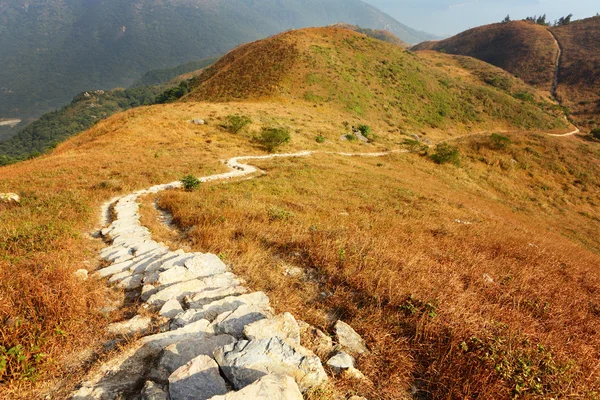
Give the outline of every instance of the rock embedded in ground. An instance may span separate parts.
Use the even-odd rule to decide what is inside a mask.
[[[183,310],[180,303],[177,299],[172,299],[168,301],[162,306],[162,307],[159,312],[159,315],[166,318],[172,318],[184,311]]]
[[[235,338],[229,335],[220,335],[218,336],[202,336],[195,339],[185,339],[177,343],[172,344],[166,347],[161,353],[156,367],[150,374],[151,379],[164,383],[173,372],[193,359],[201,355],[212,356],[215,350],[218,348],[235,342]]]
[[[88,278],[88,271],[85,269],[79,269],[73,273],[74,277],[82,281],[86,281]]]
[[[144,317],[137,315],[129,320],[121,322],[110,324],[107,329],[110,334],[117,335],[128,336],[133,335],[142,334],[149,331],[152,321],[151,317]]]
[[[217,364],[211,357],[204,355],[200,355],[178,369],[168,378],[169,384],[169,394],[171,400],[207,400],[214,396],[226,394],[228,390],[225,382],[219,373],[219,368]]]
[[[327,365],[337,374],[341,373],[342,371],[346,370],[355,366],[355,361],[353,357],[343,351],[339,351],[332,357],[327,361]]]
[[[286,374],[294,378],[302,392],[321,385],[327,381],[327,376],[318,357],[314,355],[308,356],[302,354],[286,343],[282,338],[273,338],[250,341],[242,340],[236,343],[219,348],[215,351],[214,356],[225,375],[236,389],[241,389],[251,384],[262,377],[269,374]]]
[[[293,378],[287,375],[266,375],[253,383],[236,392],[231,392],[225,395],[212,397],[210,400],[302,400],[303,396]]]
[[[237,296],[229,296],[206,305],[205,305],[198,309],[190,309],[179,315],[173,320],[173,326],[178,327],[182,326],[200,319],[205,319],[213,321],[221,314],[234,311],[244,305],[252,305],[260,307],[265,310],[270,308],[269,299],[263,292],[256,292]]]
[[[147,381],[144,387],[141,392],[142,400],[169,400],[168,393],[163,389],[161,385],[151,381]]]
[[[189,309],[199,309],[206,305],[229,296],[237,296],[248,293],[248,290],[242,286],[230,286],[232,287],[227,287],[212,289],[208,289],[189,295],[184,298],[185,303]]]
[[[18,194],[14,193],[0,193],[0,203],[7,204],[19,204],[20,202],[20,198]]]
[[[269,319],[266,319],[255,322],[245,326],[243,332],[246,338],[250,340],[257,340],[275,337],[279,337],[293,347],[300,346],[300,330],[297,322],[292,314],[286,312]]]
[[[366,346],[366,343],[362,337],[349,325],[340,320],[335,324],[335,330],[338,342],[342,347],[347,350],[352,354],[365,354],[369,352]]]
[[[272,316],[270,309],[266,309],[262,306],[258,305],[242,305],[232,312],[220,314],[213,323],[214,328],[216,333],[229,334],[239,339],[243,338],[243,332],[246,325],[268,318]]]

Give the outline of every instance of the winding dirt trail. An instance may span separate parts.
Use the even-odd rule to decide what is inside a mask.
[[[563,50],[555,34],[549,29],[547,29],[548,32],[552,37],[556,45],[557,51],[555,62],[554,75],[553,82],[551,90],[551,95],[554,99],[558,99],[557,95],[557,91],[559,83],[560,66],[561,64]]]

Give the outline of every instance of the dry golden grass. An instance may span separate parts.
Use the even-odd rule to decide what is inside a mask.
[[[219,160],[242,154],[260,154],[264,151],[250,139],[262,126],[281,125],[292,127],[293,140],[287,149],[315,148],[334,149],[340,146],[336,140],[343,133],[342,114],[330,114],[304,106],[253,103],[216,105],[188,103],[141,108],[112,117],[61,145],[50,155],[0,169],[0,192],[16,192],[22,197],[21,205],[0,209],[0,318],[1,356],[7,356],[7,368],[1,376],[0,398],[42,398],[47,394],[60,398],[72,388],[86,367],[86,359],[79,356],[89,350],[97,350],[102,341],[104,328],[113,318],[119,318],[120,314],[107,318],[99,312],[107,296],[104,284],[91,280],[83,284],[73,277],[73,272],[80,268],[95,269],[101,243],[87,236],[99,225],[101,203],[121,194],[158,184],[177,180],[189,173],[205,175],[225,170]],[[217,126],[225,116],[237,113],[251,116],[254,122],[247,132],[237,135],[227,133]],[[187,121],[197,116],[206,119],[210,125],[196,126]],[[4,352],[21,345],[24,360],[17,362],[16,349],[9,356]],[[318,145],[313,138],[321,131],[331,142]],[[355,143],[346,143],[342,146],[350,150],[366,147]]]
[[[596,366],[600,348],[599,275],[598,178],[600,148],[575,138],[553,139],[539,135],[511,136],[513,143],[507,149],[493,150],[488,137],[461,139],[462,167],[440,166],[417,154],[398,154],[379,159],[319,155],[304,159],[280,159],[258,163],[268,174],[249,181],[205,184],[196,192],[171,191],[160,195],[160,205],[170,210],[194,249],[218,253],[255,289],[266,290],[277,310],[288,311],[329,332],[338,317],[352,324],[368,340],[373,355],[359,359],[359,365],[373,384],[341,380],[336,382],[337,390],[364,395],[371,399],[392,399],[408,397],[411,390],[420,398],[560,398],[564,397],[595,398],[600,379]],[[286,277],[284,273],[291,266],[305,268],[305,277]]]

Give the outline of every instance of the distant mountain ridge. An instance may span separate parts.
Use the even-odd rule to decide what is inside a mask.
[[[168,67],[221,54],[242,43],[271,35],[284,30],[309,26],[319,26],[342,22],[359,25],[365,28],[386,29],[408,43],[416,43],[434,37],[403,25],[388,15],[359,0],[227,0],[217,2],[198,0],[94,0],[0,0],[0,57],[3,65],[0,71],[0,117],[38,116],[68,102],[75,94],[85,90],[127,87],[139,79],[145,71]]]
[[[502,68],[538,88],[550,92],[553,86],[559,45],[561,50],[556,94],[562,105],[568,109],[572,117],[580,127],[593,129],[600,126],[600,17],[592,17],[561,26],[553,27],[542,26],[531,22],[517,21],[487,25],[469,30],[444,40],[418,44],[411,50],[434,50],[451,54],[465,55],[477,58]]]

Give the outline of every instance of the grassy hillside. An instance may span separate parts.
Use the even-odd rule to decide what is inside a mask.
[[[600,341],[597,313],[600,284],[595,266],[599,263],[598,203],[600,145],[573,137],[564,139],[520,132],[509,137],[510,141],[496,140],[488,133],[450,142],[458,147],[460,166],[436,164],[422,151],[376,159],[343,158],[321,154],[312,158],[259,163],[268,174],[256,180],[202,186],[197,193],[169,192],[159,197],[160,204],[174,212],[176,222],[188,232],[175,240],[197,250],[218,252],[253,288],[267,291],[277,311],[287,310],[331,333],[328,316],[343,317],[365,336],[373,352],[357,362],[370,381],[360,382],[337,380],[315,399],[327,399],[356,393],[375,400],[411,398],[411,391],[434,398],[593,397],[600,379],[596,366]],[[58,146],[52,154],[0,169],[0,192],[18,192],[22,205],[2,209],[0,216],[0,306],[3,358],[8,362],[1,375],[0,397],[20,399],[65,398],[96,355],[104,359],[105,325],[131,314],[127,308],[105,315],[99,309],[112,303],[120,293],[105,290],[102,281],[79,282],[71,273],[80,268],[95,269],[99,244],[86,235],[97,225],[99,204],[117,195],[180,178],[189,173],[204,175],[223,171],[221,159],[242,154],[265,154],[255,139],[263,127],[287,127],[293,138],[282,150],[375,151],[397,148],[398,135],[387,132],[383,121],[366,120],[380,137],[371,144],[340,140],[349,114],[307,104],[255,102],[233,103],[200,103],[188,102],[137,108],[103,120],[84,133]],[[248,116],[254,122],[236,135],[220,127],[232,114]],[[307,270],[307,278],[285,278],[282,268],[297,266]],[[151,197],[142,208],[145,221],[151,221]],[[187,122],[194,117],[206,118],[208,125],[198,126]]]
[[[557,94],[562,104],[568,108],[574,121],[583,129],[592,129],[600,125],[600,55],[600,16],[572,22],[567,25],[556,27],[546,27],[522,21],[489,25],[469,30],[446,40],[418,44],[412,50],[436,50],[442,52],[472,56],[502,68],[521,78],[526,82],[547,91],[551,89],[554,75],[557,46],[549,32],[555,35],[562,48],[557,90]]]
[[[426,133],[432,130],[447,129],[457,131],[486,127],[499,127],[550,130],[567,126],[549,100],[538,95],[535,90],[498,69],[491,71],[489,77],[480,77],[477,66],[473,71],[456,65],[459,59],[449,56],[441,59],[432,54],[417,55],[385,42],[342,28],[313,28],[285,33],[264,40],[241,46],[228,54],[200,75],[187,99],[192,100],[217,101],[269,98],[307,101],[317,107],[331,107],[350,114],[356,119],[380,119],[388,124],[390,129],[411,128]],[[478,63],[484,69],[490,69],[484,63]]]
[[[566,26],[551,28],[563,48],[563,54],[559,77],[558,96],[571,111],[573,118],[581,125],[590,128],[600,127],[600,16],[574,22]]]
[[[488,25],[472,29],[445,40],[421,43],[413,47],[412,50],[434,50],[451,54],[465,55],[479,59],[508,71],[530,84],[545,90],[550,91],[552,85],[557,51],[553,38],[548,32],[546,27],[523,21],[512,21],[514,22]]]
[[[369,28],[387,29],[408,42],[414,43],[427,39],[427,35],[408,28],[387,15],[359,0],[262,0],[250,2],[243,0],[222,0],[216,8],[212,2],[189,0],[170,0],[159,2],[152,0],[101,0],[97,1],[77,0],[0,0],[0,58],[3,64],[0,73],[0,117],[38,116],[65,104],[75,95],[83,90],[128,87],[139,79],[148,70],[167,67],[224,53],[241,43],[265,37],[287,29],[347,22]]]
[[[391,32],[384,30],[378,30],[366,28],[362,28],[358,26],[342,23],[332,25],[332,27],[343,28],[355,31],[380,40],[394,44],[401,47],[406,48],[410,47],[410,45],[403,41]]]

